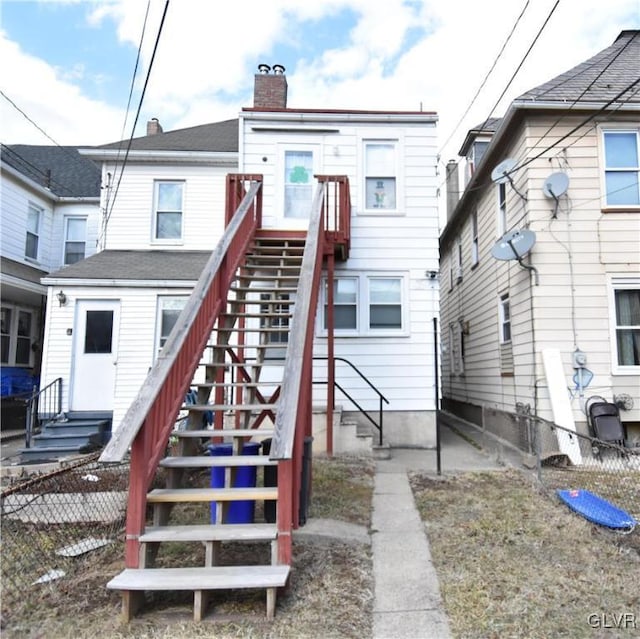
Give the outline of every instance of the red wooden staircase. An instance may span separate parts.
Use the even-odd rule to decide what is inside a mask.
[[[346,257],[349,246],[349,195],[346,177],[320,176],[307,233],[261,230],[261,176],[229,175],[227,181],[227,227],[166,344],[131,407],[100,458],[104,463],[121,461],[130,449],[131,464],[125,547],[125,570],[109,582],[108,587],[123,592],[123,615],[129,620],[140,605],[145,591],[194,591],[194,619],[203,618],[211,591],[233,589],[265,589],[267,617],[274,616],[277,589],[285,585],[291,572],[292,534],[300,519],[304,440],[311,435],[313,328],[323,263]],[[202,544],[205,548],[203,565],[154,567],[159,545],[177,542]],[[270,544],[269,563],[257,565],[224,565],[220,560],[226,544],[239,540]],[[234,503],[248,501],[276,504],[273,523],[231,523]],[[271,467],[277,475],[276,485],[237,486],[238,472],[251,468]],[[220,487],[189,488],[185,480],[191,471],[224,468]],[[175,506],[188,502],[203,511],[197,524],[178,525],[171,519]],[[150,489],[159,467],[167,481],[163,488]],[[256,454],[257,442],[270,439],[270,454]],[[178,441],[173,455],[165,456],[170,435]],[[223,456],[214,453],[222,443],[227,449]],[[208,444],[214,447],[211,455],[202,454]],[[181,414],[180,429],[174,429]]]

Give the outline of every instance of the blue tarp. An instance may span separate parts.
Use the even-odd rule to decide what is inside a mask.
[[[36,389],[39,387],[39,377],[32,374],[30,369],[15,367],[2,367],[0,375],[0,397],[6,397],[31,395],[35,385]]]

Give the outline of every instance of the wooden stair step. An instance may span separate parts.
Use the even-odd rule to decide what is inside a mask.
[[[272,410],[277,409],[277,403],[256,403],[252,404],[184,404],[180,410],[197,412],[216,411],[224,411],[233,410],[241,412],[253,411]]]
[[[147,503],[168,503],[230,501],[277,500],[278,487],[244,487],[242,488],[192,488],[170,489],[154,489],[147,494]]]
[[[273,429],[241,429],[223,429],[181,430],[175,431],[171,434],[182,438],[198,437],[207,438],[221,437],[225,438],[232,437],[248,437],[257,436],[272,437],[275,432]]]
[[[289,292],[293,292],[297,291],[297,285],[287,286],[243,286],[231,285],[230,290],[235,292],[254,293],[268,293]],[[262,299],[261,302],[265,304],[277,301],[285,301],[283,300],[266,300]]]
[[[200,621],[204,614],[207,602],[206,591],[216,590],[265,588],[267,592],[266,601],[266,614],[268,619],[273,619],[275,612],[276,589],[285,586],[290,572],[290,567],[283,565],[255,565],[251,566],[225,566],[203,567],[126,569],[107,583],[107,588],[122,591],[123,595],[122,615],[125,620],[129,621],[141,603],[141,592],[152,590],[157,591],[166,591],[185,590],[194,592],[194,620]]]
[[[173,456],[164,458],[160,461],[159,465],[166,468],[198,468],[221,467],[240,467],[253,466],[260,467],[277,465],[277,461],[271,461],[267,455],[227,455],[215,456],[201,455],[199,456]]]
[[[147,527],[139,539],[141,543],[191,541],[195,542],[218,541],[271,541],[277,538],[277,526],[272,524],[204,524],[202,525],[187,525],[153,526]]]

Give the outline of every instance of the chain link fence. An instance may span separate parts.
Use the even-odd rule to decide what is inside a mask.
[[[630,448],[613,443],[603,441],[595,437],[574,432],[541,419],[530,417],[533,435],[532,445],[536,456],[538,478],[544,488],[549,491],[564,490],[587,490],[630,514],[636,521],[640,521],[640,449]],[[561,449],[570,449],[573,461]],[[558,443],[563,440],[563,447]]]
[[[6,620],[19,608],[35,604],[43,594],[43,589],[55,587],[61,578],[71,576],[99,559],[102,553],[116,545],[120,551],[124,528],[128,489],[129,467],[128,462],[111,466],[100,465],[97,453],[82,460],[51,472],[16,481],[3,489],[0,498],[2,533],[1,545],[2,561],[2,618]]]

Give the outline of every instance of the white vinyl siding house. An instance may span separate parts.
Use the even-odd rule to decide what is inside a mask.
[[[478,262],[475,266],[475,241],[468,242],[462,256],[465,278],[460,285],[442,290],[441,313],[443,328],[463,318],[469,332],[464,337],[464,378],[457,374],[453,357],[442,357],[443,407],[455,415],[484,426],[489,414],[492,422],[506,425],[522,409],[550,421],[553,417],[541,354],[544,349],[559,349],[576,425],[584,432],[587,427],[583,402],[594,394],[612,400],[623,392],[635,398],[635,407],[620,413],[632,436],[640,439],[640,370],[636,361],[640,336],[636,309],[639,265],[640,210],[637,199],[638,179],[638,103],[632,99],[625,110],[614,110],[595,126],[583,125],[593,106],[575,105],[576,113],[559,117],[552,102],[554,88],[576,82],[576,93],[583,91],[581,74],[566,72],[564,84],[555,79],[543,86],[544,102],[535,99],[536,88],[512,105],[455,209],[451,211],[440,241],[443,269],[456,264],[459,237],[477,237]],[[492,248],[503,232],[526,229],[535,233],[535,244],[521,260],[497,260],[491,255]],[[506,158],[514,159],[517,166],[503,192],[491,180],[491,171]],[[560,171],[568,180],[567,192],[554,200],[542,191],[550,175]],[[592,375],[585,387],[576,386],[573,356],[577,348],[587,356],[586,367]],[[625,44],[626,31],[614,46],[615,52]],[[627,53],[635,57],[638,48]]]
[[[438,270],[437,236],[438,232],[435,118],[429,114],[365,114],[294,112],[289,122],[283,114],[256,113],[247,109],[241,116],[241,172],[264,174],[264,227],[287,228],[282,212],[272,206],[268,194],[276,192],[288,148],[312,152],[315,173],[349,176],[352,209],[350,258],[344,263],[336,262],[334,290],[336,355],[350,360],[391,402],[385,407],[387,431],[393,444],[394,427],[400,440],[434,444],[435,377],[433,368],[434,348],[432,319],[438,316],[437,282],[428,278],[428,270]],[[337,374],[346,390],[367,410],[378,409],[378,398],[352,373],[338,367]],[[326,284],[322,285],[318,307],[314,353],[318,356],[326,355]],[[314,387],[314,402],[318,405],[325,403],[325,387]],[[346,398],[336,398],[345,411],[354,410]],[[311,158],[303,156],[299,166],[311,167]],[[318,364],[318,377],[327,376]],[[414,425],[417,434],[407,435]]]

